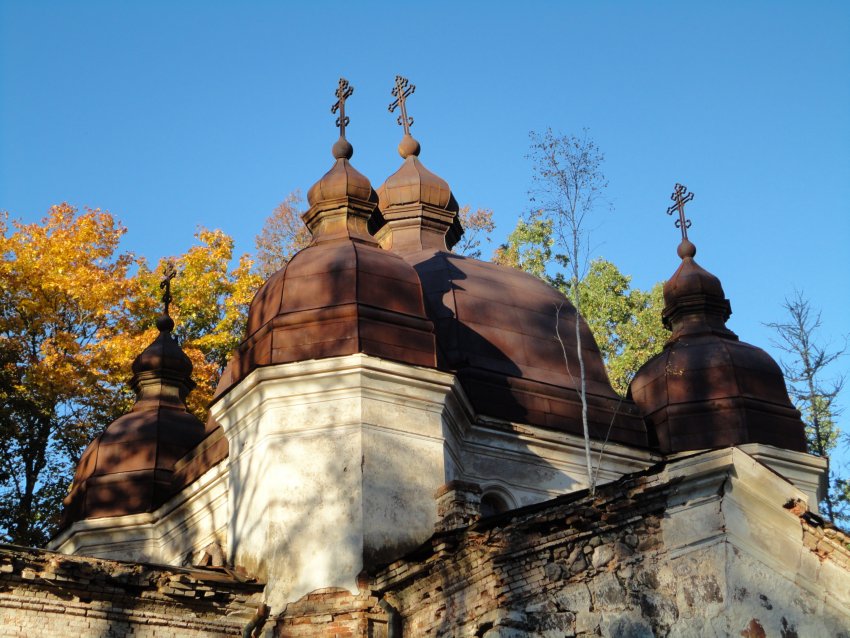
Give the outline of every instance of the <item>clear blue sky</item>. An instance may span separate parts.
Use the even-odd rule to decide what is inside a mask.
[[[353,164],[377,186],[401,163],[395,149],[402,133],[387,109],[394,74],[407,75],[418,88],[408,104],[425,165],[448,180],[461,204],[493,208],[499,226],[495,241],[502,240],[529,203],[528,131],[550,127],[571,133],[586,127],[604,151],[614,213],[599,216],[594,238],[597,255],[613,260],[642,287],[670,276],[677,265],[678,232],[665,212],[674,182],[683,181],[697,196],[689,211],[700,263],[721,278],[734,311],[730,325],[745,340],[769,349],[769,332],[760,324],[782,318],[781,300],[799,287],[823,313],[823,337],[838,344],[850,330],[850,257],[850,3],[846,2],[420,2],[416,3],[254,2],[53,2],[0,0],[0,208],[21,219],[36,220],[58,201],[110,210],[129,228],[124,247],[152,259],[185,251],[198,224],[235,235],[240,251],[248,251],[267,214],[294,189],[305,191],[331,166],[330,147],[337,135],[329,109],[338,77],[346,76],[357,89],[349,104]],[[834,371],[850,371],[849,356]]]

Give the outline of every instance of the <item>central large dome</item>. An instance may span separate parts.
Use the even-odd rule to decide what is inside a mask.
[[[579,366],[576,347],[576,323],[579,319],[588,401],[588,415],[591,437],[646,447],[646,429],[633,403],[618,396],[610,385],[600,352],[588,327],[564,295],[533,275],[507,267],[454,254],[448,250],[463,232],[457,219],[458,205],[446,182],[425,168],[418,157],[420,144],[403,142],[399,149],[405,162],[378,190],[380,215],[373,219],[372,230],[382,247],[403,257],[416,271],[422,286],[427,314],[435,326],[439,367],[456,373],[478,414],[541,426],[582,436]]]
[[[453,254],[447,251],[426,249],[404,254],[404,258],[415,268],[422,284],[427,314],[435,324],[439,366],[456,372],[477,413],[582,435],[582,428],[575,323],[577,319],[575,309],[562,294],[536,277],[518,270]],[[610,384],[599,349],[587,324],[579,319],[587,389],[589,426],[591,437],[642,446],[647,444],[645,429],[634,405],[617,396]]]
[[[349,164],[351,148],[344,139],[334,147],[335,165],[307,194],[312,208],[303,216],[314,240],[262,286],[251,303],[246,337],[224,371],[216,396],[221,396],[258,367],[352,354],[359,352],[416,366],[434,367],[456,374],[477,416],[526,424],[583,436],[576,326],[579,321],[587,393],[589,430],[592,437],[646,448],[647,431],[634,403],[617,395],[610,385],[600,352],[589,329],[565,296],[538,278],[518,270],[454,254],[448,248],[463,234],[458,219],[458,205],[446,181],[426,169],[418,157],[419,144],[407,136],[401,147],[404,165],[375,192],[367,179]]]

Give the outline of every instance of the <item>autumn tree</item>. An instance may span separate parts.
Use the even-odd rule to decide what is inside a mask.
[[[284,201],[276,207],[272,214],[267,218],[260,232],[255,239],[256,251],[256,270],[263,280],[285,266],[295,253],[309,244],[312,236],[300,217],[304,209],[304,202],[300,191],[296,190],[288,195]]]
[[[57,520],[73,464],[94,433],[120,411],[122,398],[113,392],[120,382],[120,348],[105,346],[129,325],[127,300],[133,287],[127,273],[133,263],[132,255],[116,252],[125,229],[106,212],[91,209],[81,214],[68,204],[54,206],[40,224],[24,224],[0,218],[0,419],[0,443],[5,451],[0,457],[0,535],[10,542],[36,546],[46,541]]]
[[[108,213],[92,209],[81,214],[65,203],[52,208],[40,224],[23,224],[0,218],[0,440],[6,454],[0,456],[0,534],[5,540],[28,545],[43,544],[53,531],[77,460],[85,446],[110,422],[130,408],[134,397],[127,384],[133,359],[156,337],[155,318],[161,311],[159,285],[163,260],[154,268],[117,249],[125,229]],[[200,229],[196,235],[197,243],[175,259],[180,275],[173,283],[175,334],[194,365],[193,377],[199,386],[189,396],[189,408],[203,420],[222,369],[231,350],[244,336],[247,307],[261,281],[247,255],[233,262],[233,239],[223,232]]]
[[[482,253],[481,245],[483,241],[487,243],[491,242],[490,234],[495,230],[492,210],[480,208],[472,210],[470,205],[465,205],[458,210],[458,218],[464,231],[459,241],[452,249],[455,253],[477,259],[481,259]]]
[[[202,420],[206,420],[208,406],[222,371],[232,351],[244,337],[248,307],[263,279],[254,269],[254,263],[248,255],[241,255],[234,266],[234,240],[221,230],[199,229],[195,236],[197,242],[182,255],[162,258],[153,270],[143,262],[135,279],[137,293],[134,299],[133,312],[139,328],[146,329],[141,340],[133,335],[126,337],[136,343],[152,341],[155,336],[154,321],[159,311],[159,284],[165,261],[173,261],[179,274],[172,282],[173,300],[171,314],[175,322],[174,335],[193,364],[193,378],[197,386],[187,399],[188,408]]]
[[[766,324],[776,332],[777,338],[773,343],[787,355],[780,361],[792,400],[801,413],[805,425],[809,452],[828,459],[839,443],[840,429],[836,420],[840,413],[836,401],[847,380],[843,376],[829,375],[828,367],[846,353],[846,346],[832,351],[820,342],[818,332],[821,327],[821,313],[811,308],[810,301],[798,290],[793,297],[784,299],[783,307],[787,314],[785,321]],[[829,486],[823,502],[827,516],[833,521],[850,521],[848,481],[838,477],[832,467],[829,473]]]

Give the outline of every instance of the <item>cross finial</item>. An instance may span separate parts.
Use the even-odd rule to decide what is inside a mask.
[[[400,108],[400,114],[397,121],[399,125],[403,126],[405,135],[410,135],[410,127],[414,122],[413,118],[407,115],[406,106],[406,98],[415,92],[415,85],[409,83],[408,79],[401,76],[397,75],[395,79],[395,85],[391,92],[395,99],[388,107],[389,112],[394,112],[396,108]]]
[[[164,305],[163,315],[169,318],[169,307],[172,301],[171,288],[171,281],[176,276],[177,272],[173,261],[167,261],[163,268],[163,278],[160,283],[160,289],[164,290],[164,292],[161,299]]]
[[[331,107],[331,113],[336,114],[339,110],[339,115],[336,120],[336,126],[340,128],[340,137],[345,138],[345,129],[349,122],[349,117],[345,115],[345,102],[353,93],[354,89],[345,78],[340,78],[338,87],[335,93],[337,100]]]
[[[666,210],[669,216],[678,211],[679,218],[675,220],[675,226],[681,230],[682,238],[683,241],[688,241],[687,229],[691,227],[691,221],[686,218],[684,209],[686,204],[694,199],[694,193],[688,191],[687,187],[681,184],[677,183],[670,199],[676,202]]]

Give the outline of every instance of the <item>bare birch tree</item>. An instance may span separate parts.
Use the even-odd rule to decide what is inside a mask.
[[[569,298],[576,310],[576,351],[579,367],[579,392],[582,409],[582,421],[585,444],[588,486],[591,493],[595,493],[595,483],[592,465],[587,408],[586,376],[580,329],[581,313],[581,285],[588,268],[590,255],[588,217],[605,205],[604,192],[608,185],[601,168],[605,156],[584,130],[580,136],[556,133],[550,128],[541,134],[531,131],[531,148],[528,158],[532,161],[533,185],[530,193],[533,204],[552,225],[555,252],[558,260],[567,273],[564,283]],[[556,321],[561,309],[556,309]]]
[[[846,353],[847,346],[830,351],[827,346],[818,343],[817,333],[821,326],[821,314],[811,308],[810,302],[799,290],[793,297],[784,301],[783,307],[787,312],[786,321],[765,324],[775,330],[778,338],[773,343],[789,356],[780,362],[788,385],[789,393],[804,420],[809,451],[815,455],[828,458],[838,443],[840,432],[836,419],[840,412],[835,402],[847,379],[842,375],[827,377],[827,367]],[[847,495],[843,487],[846,482],[838,478],[831,467],[829,475],[829,487],[823,503],[830,520],[850,518],[846,514],[842,515]]]

